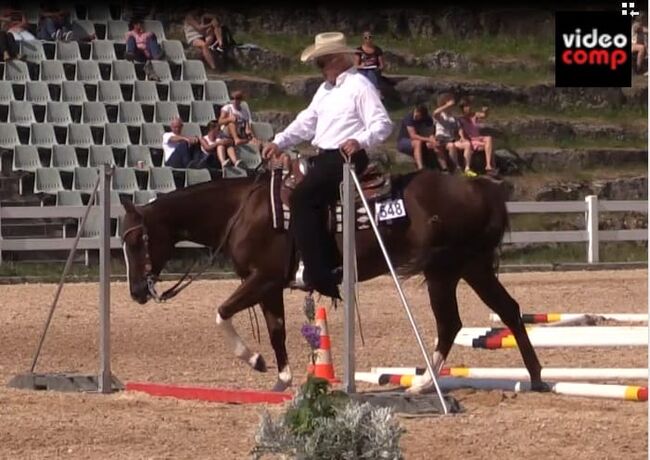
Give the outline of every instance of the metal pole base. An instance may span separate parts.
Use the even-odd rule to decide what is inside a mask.
[[[13,388],[31,390],[46,390],[66,392],[99,392],[99,376],[95,375],[85,375],[58,373],[43,374],[28,373],[24,374],[15,375],[9,382],[7,386]],[[123,385],[115,376],[111,375],[111,392],[120,391],[124,389]]]
[[[439,398],[435,393],[431,394],[414,395],[408,394],[401,390],[387,390],[381,391],[360,392],[348,395],[355,401],[361,403],[368,403],[377,407],[385,407],[392,408],[395,412],[399,414],[415,416],[434,415],[445,415],[445,410],[442,406]],[[446,394],[444,398],[448,413],[459,413],[464,411],[460,404],[453,396]]]

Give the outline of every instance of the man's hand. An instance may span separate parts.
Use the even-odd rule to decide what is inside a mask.
[[[281,155],[281,151],[276,143],[269,143],[264,146],[264,147],[262,151],[262,156],[264,159],[275,158],[279,157]]]
[[[455,105],[455,100],[453,99],[449,100],[445,105],[448,109],[449,108]]]
[[[343,152],[344,153],[349,156],[362,149],[358,141],[354,139],[349,139],[344,142],[344,143],[340,145],[340,148]]]

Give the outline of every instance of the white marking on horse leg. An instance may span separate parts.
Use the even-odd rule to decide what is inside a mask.
[[[126,270],[127,282],[130,287],[130,275],[129,260],[126,247],[126,243],[123,243],[122,247],[125,261]]]
[[[415,376],[412,381],[412,386],[406,390],[408,393],[417,394],[428,392],[434,388],[433,380],[428,370],[421,376]],[[435,373],[436,377],[439,375],[445,362],[445,359],[439,351],[435,351],[432,360],[432,368]]]
[[[290,385],[292,381],[292,373],[289,364],[288,364],[279,372],[278,377],[279,381],[280,381],[286,384]]]
[[[436,374],[436,376],[439,375],[443,367],[445,362],[445,358],[443,356],[439,351],[435,351],[433,357],[432,363],[432,367],[433,369]]]
[[[232,319],[223,319],[219,313],[217,313],[216,320],[216,324],[223,332],[233,348],[235,355],[252,366],[254,366],[259,354],[252,354],[232,325]]]

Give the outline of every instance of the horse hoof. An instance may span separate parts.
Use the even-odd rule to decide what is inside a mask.
[[[531,391],[536,392],[551,392],[551,387],[546,383],[542,381],[539,381],[535,382],[531,382]]]
[[[267,372],[267,366],[265,361],[261,354],[256,354],[256,357],[254,357],[254,364],[252,365],[253,369],[259,372]]]
[[[288,388],[291,386],[291,382],[284,382],[280,380],[277,380],[277,381],[271,390],[273,392],[283,392]]]

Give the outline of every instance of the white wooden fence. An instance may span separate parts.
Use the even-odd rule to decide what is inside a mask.
[[[562,242],[587,243],[588,263],[599,263],[599,242],[604,241],[648,241],[648,229],[618,230],[598,230],[599,212],[631,212],[648,213],[648,201],[612,201],[598,200],[596,196],[589,196],[583,201],[531,202],[507,202],[509,214],[542,213],[585,213],[586,226],[585,230],[565,231],[513,231],[505,235],[504,243],[557,243]],[[2,263],[2,252],[69,250],[73,243],[73,238],[3,238],[1,232],[2,220],[19,219],[71,218],[80,219],[85,211],[83,206],[55,206],[47,207],[25,206],[23,207],[0,207],[0,263]],[[78,246],[79,250],[99,249],[99,238],[81,238]],[[115,218],[124,214],[123,206],[112,206],[111,217]],[[111,248],[117,249],[122,246],[119,237],[111,237]],[[179,242],[176,247],[199,247],[201,246],[188,242]]]

